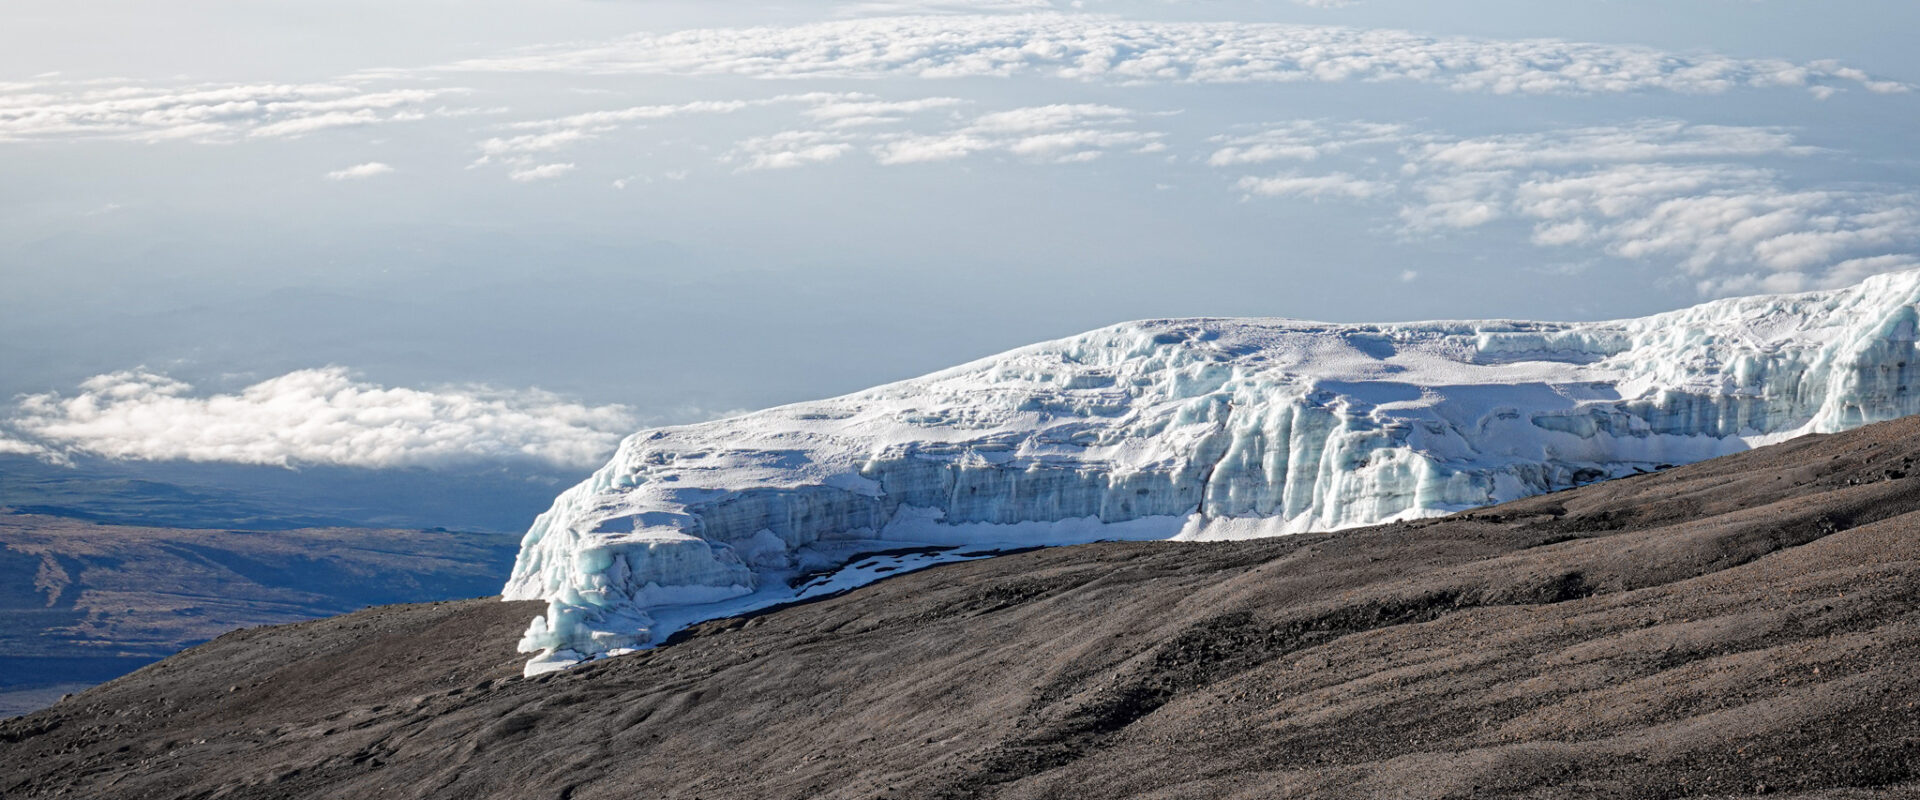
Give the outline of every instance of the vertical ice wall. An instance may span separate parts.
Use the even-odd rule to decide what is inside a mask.
[[[1805,432],[1834,431],[1920,411],[1913,368],[1920,272],[1881,276],[1844,291],[1727,300],[1642,319],[1600,323],[1456,322],[1349,326],[1266,319],[1157,320],[1118,325],[848,396],[782,407],[728,420],[640,432],[626,440],[605,468],[559,497],[527,534],[505,595],[550,602],[522,643],[536,671],[652,642],[665,633],[661,615],[680,621],[740,607],[792,596],[795,575],[843,564],[857,553],[911,544],[1060,543],[1108,538],[1245,536],[1332,529],[1455,511],[1657,467],[1700,460]]]

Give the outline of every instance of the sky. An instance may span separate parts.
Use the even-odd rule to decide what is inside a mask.
[[[682,3],[647,0],[182,0],[176,3],[9,0],[0,25],[0,455],[369,469],[592,468],[630,431],[847,392],[1123,320],[1175,316],[1279,316],[1347,322],[1490,317],[1578,320],[1637,316],[1724,296],[1825,288],[1920,264],[1920,161],[1910,147],[1920,115],[1920,5],[1904,0],[1273,0],[810,0]]]

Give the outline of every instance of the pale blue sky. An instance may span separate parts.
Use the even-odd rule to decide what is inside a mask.
[[[997,0],[747,3],[591,2],[9,2],[0,31],[0,395],[36,394],[0,414],[0,450],[224,458],[177,435],[208,396],[336,366],[360,404],[387,402],[381,388],[459,395],[450,385],[485,384],[503,409],[623,406],[578,438],[488,422],[475,430],[558,463],[588,463],[613,430],[840,393],[1128,318],[1264,314],[1349,321],[1500,316],[1575,319],[1638,315],[1724,295],[1844,284],[1873,272],[1920,265],[1920,164],[1911,153],[1920,62],[1909,41],[1920,7],[1910,2],[1360,0],[1331,8],[1295,3]],[[371,467],[399,463],[305,441],[285,444],[280,460]],[[324,408],[347,402],[323,380],[290,380],[254,394],[307,386]],[[80,385],[90,377],[139,370],[150,377]]]

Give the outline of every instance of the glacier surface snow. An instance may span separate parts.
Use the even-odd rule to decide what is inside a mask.
[[[1830,432],[1920,412],[1916,343],[1920,271],[1879,276],[1846,290],[1725,300],[1640,319],[1589,323],[1476,321],[1365,325],[1270,319],[1176,319],[1125,323],[842,397],[780,407],[725,420],[643,431],[626,439],[607,465],[557,498],[526,534],[504,597],[549,602],[520,643],[531,674],[656,643],[684,625],[840,590],[921,566],[1013,548],[1118,539],[1216,539],[1336,529],[1447,513],[1716,456],[1810,432]]]

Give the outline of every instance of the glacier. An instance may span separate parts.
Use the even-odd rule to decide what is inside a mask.
[[[624,440],[607,465],[559,496],[527,533],[503,597],[549,603],[520,642],[529,675],[654,644],[684,625],[839,590],[927,564],[992,555],[1002,549],[1119,539],[1217,539],[1329,530],[1438,515],[1731,453],[1806,433],[1831,432],[1920,412],[1915,369],[1920,271],[1881,275],[1844,290],[1723,300],[1644,318],[1603,322],[1448,321],[1398,324],[1331,324],[1282,319],[1165,319],[1120,324],[833,399],[795,404],[718,421],[642,431]]]

